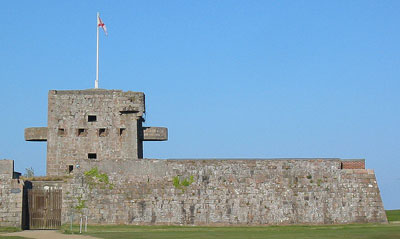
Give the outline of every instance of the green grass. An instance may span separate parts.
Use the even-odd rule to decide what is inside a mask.
[[[196,238],[203,239],[221,238],[238,239],[246,238],[257,239],[261,238],[280,239],[290,239],[294,238],[299,239],[360,239],[396,239],[400,238],[400,226],[393,224],[357,224],[355,225],[341,225],[301,226],[282,226],[236,227],[211,227],[189,226],[128,226],[124,225],[104,226],[89,226],[87,234],[99,238],[126,239],[130,238],[141,239],[159,238],[162,239],[181,239],[188,238],[192,239]],[[77,234],[79,227],[74,225],[73,232]],[[66,225],[63,229],[69,229]]]
[[[387,218],[389,222],[398,221],[400,221],[400,210],[386,210],[386,212]]]
[[[22,239],[25,237],[11,236],[2,236],[1,234],[4,233],[8,233],[21,231],[21,229],[20,228],[12,227],[0,227],[0,235],[0,239]]]
[[[0,227],[0,233],[5,233],[16,232],[21,231],[21,229],[16,227]]]

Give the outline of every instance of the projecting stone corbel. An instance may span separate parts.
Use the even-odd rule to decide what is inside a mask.
[[[47,127],[32,127],[30,128],[26,128],[24,132],[24,136],[26,141],[47,141],[47,131],[48,131]]]
[[[168,129],[164,127],[143,127],[143,141],[164,141],[168,140]]]

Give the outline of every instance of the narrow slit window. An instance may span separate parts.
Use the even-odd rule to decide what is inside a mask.
[[[120,136],[123,136],[125,133],[126,129],[124,128],[120,128],[119,133]]]
[[[88,122],[96,122],[97,120],[97,116],[95,115],[88,115]]]
[[[81,128],[79,128],[77,134],[78,136],[82,137],[83,136],[87,136],[87,129]]]
[[[97,154],[95,153],[88,153],[88,159],[97,159]]]
[[[61,128],[58,128],[58,136],[65,136],[65,129]]]
[[[72,173],[74,168],[73,165],[68,165],[68,173],[71,174]]]
[[[107,129],[105,128],[100,128],[98,131],[98,133],[99,137],[103,137],[107,136]]]

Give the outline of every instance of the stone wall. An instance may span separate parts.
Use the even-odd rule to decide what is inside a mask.
[[[47,154],[47,175],[50,176],[66,174],[83,160],[90,158],[94,161],[103,161],[107,159],[125,158],[127,157],[142,158],[143,152],[142,139],[138,136],[141,132],[142,122],[142,116],[145,111],[144,97],[144,93],[138,92],[124,92],[120,90],[108,90],[94,89],[96,90],[49,91],[48,101]]]
[[[14,164],[13,160],[0,160],[0,226],[15,227],[21,227],[22,213],[23,186],[23,182],[18,179],[13,179],[14,169]]]
[[[78,214],[76,207],[83,202],[84,208],[81,212],[89,217],[89,223],[146,224],[230,225],[234,224],[249,225],[272,224],[318,224],[363,223],[383,223],[387,221],[375,176],[373,170],[357,169],[341,169],[341,159],[311,159],[231,160],[127,160],[97,162],[83,161],[80,168],[74,172],[74,177],[63,185],[63,222],[68,222],[70,214]],[[110,184],[104,183],[104,179],[85,176],[84,172],[97,167],[100,173],[108,174]]]
[[[0,161],[0,177],[5,178],[13,178],[14,168],[14,162],[13,160],[9,160],[3,159],[1,160]]]

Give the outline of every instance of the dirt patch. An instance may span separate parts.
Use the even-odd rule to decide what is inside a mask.
[[[57,231],[53,230],[25,230],[27,231],[15,232],[11,233],[1,234],[3,236],[17,236],[35,239],[94,239],[94,237],[84,235],[74,234],[75,235],[67,234],[63,234]]]

